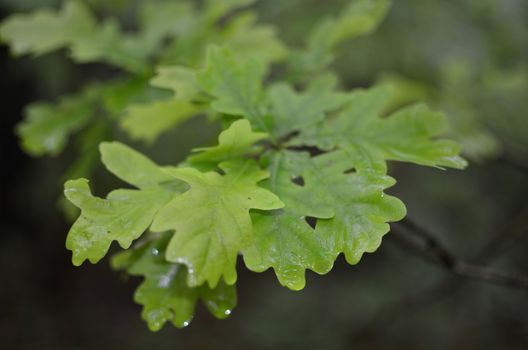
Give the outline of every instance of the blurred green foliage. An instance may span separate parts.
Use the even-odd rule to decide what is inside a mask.
[[[167,247],[166,260],[188,266],[188,287],[194,291],[205,282],[215,289],[221,276],[231,286],[236,280],[236,255],[244,249],[252,270],[261,271],[274,266],[282,283],[293,289],[303,289],[305,268],[326,274],[340,251],[346,251],[350,262],[356,263],[365,250],[373,251],[388,228],[385,222],[400,217],[404,211],[402,203],[389,197],[373,203],[371,211],[393,199],[395,207],[384,215],[364,214],[368,218],[362,225],[368,234],[348,226],[350,237],[342,241],[331,231],[318,233],[334,242],[335,248],[323,255],[327,245],[314,241],[297,254],[282,250],[280,259],[266,257],[267,239],[253,246],[252,227],[248,209],[270,210],[283,208],[284,204],[271,191],[280,191],[272,181],[267,183],[268,191],[256,186],[270,174],[244,159],[254,142],[264,137],[282,147],[287,147],[285,137],[300,130],[314,139],[330,137],[313,133],[325,122],[325,112],[350,104],[343,115],[359,116],[357,108],[366,105],[370,112],[362,118],[377,119],[377,108],[368,104],[385,104],[360,93],[349,97],[333,91],[338,80],[324,70],[333,61],[335,48],[345,40],[371,33],[387,13],[390,3],[386,0],[360,0],[351,2],[340,17],[325,19],[316,26],[303,48],[290,53],[276,37],[274,27],[256,23],[256,14],[250,11],[232,12],[252,4],[254,0],[206,1],[202,3],[159,1],[155,3],[138,3],[133,30],[125,31],[115,15],[98,21],[94,9],[105,10],[99,6],[92,9],[82,1],[65,1],[59,10],[44,9],[10,16],[0,26],[0,35],[14,54],[39,56],[63,48],[76,63],[100,62],[119,69],[118,77],[92,85],[54,105],[47,103],[33,104],[17,130],[26,151],[35,156],[56,155],[66,148],[69,136],[83,131],[80,149],[89,152],[80,155],[67,173],[90,172],[95,163],[91,148],[110,134],[93,132],[93,126],[104,122],[108,131],[120,127],[130,138],[150,142],[195,115],[207,114],[217,119],[220,114],[226,126],[233,118],[244,117],[263,133],[253,134],[249,126],[234,124],[220,136],[220,144],[214,149],[202,149],[201,158],[224,176],[214,172],[201,173],[195,169],[158,169],[151,161],[123,146],[101,143],[102,160],[109,170],[139,189],[113,191],[104,199],[94,197],[86,179],[68,181],[65,186],[65,197],[82,211],[66,239],[66,247],[73,251],[73,263],[78,266],[87,259],[94,263],[104,257],[114,239],[126,250],[145,230],[177,232]],[[354,155],[340,161],[368,172],[371,162],[380,171],[379,186],[373,186],[369,196],[377,196],[378,188],[386,188],[391,182],[383,178],[385,157],[432,165],[463,166],[456,145],[428,140],[444,128],[425,108],[395,115],[387,125],[391,132],[402,131],[402,123],[412,128],[407,145],[390,151],[395,144],[382,144],[376,135],[367,136],[355,152],[353,144],[344,147],[351,153],[366,153],[364,162]],[[293,87],[284,83],[268,94],[262,83],[272,64],[285,61],[286,76],[295,81],[309,82],[308,76],[326,75],[308,86],[307,96],[298,95]],[[279,227],[297,227],[298,218],[291,215],[297,209],[287,209],[288,214],[261,218],[261,234]],[[294,204],[306,195],[292,193],[289,177],[300,175],[301,169],[290,169],[270,164],[271,178],[284,174],[284,192],[290,195]],[[151,296],[142,299],[147,310],[160,303],[153,295],[161,295],[153,288],[149,288]],[[308,241],[313,231],[305,221],[296,239]],[[172,193],[166,186],[179,180],[189,183],[190,190],[184,193],[175,186]],[[169,316],[153,322],[149,311],[145,315],[153,328],[160,329]],[[147,183],[135,182],[135,173],[154,177]],[[296,215],[310,215],[313,211],[301,206]],[[280,245],[286,236],[280,235],[271,244]],[[185,293],[177,282],[172,293]],[[338,219],[347,222],[349,216],[343,211]],[[333,221],[333,214],[318,217]],[[194,156],[187,161],[192,165],[199,157]],[[195,237],[208,237],[202,244]],[[185,222],[194,216],[194,226]],[[292,154],[285,153],[285,159],[294,159]],[[357,201],[366,194],[357,192]],[[329,135],[336,140],[345,135]],[[224,204],[218,204],[218,198],[226,199]],[[169,270],[165,278],[174,279]],[[356,203],[346,203],[351,210]],[[373,242],[357,244],[356,240]],[[308,259],[321,260],[307,264]],[[174,95],[165,94],[167,87]],[[319,144],[312,140],[305,145]],[[224,46],[218,50],[212,44]],[[253,141],[244,143],[239,138]]]
[[[347,88],[369,86],[377,82],[393,85],[397,92],[384,114],[418,100],[446,113],[451,123],[451,136],[462,144],[465,157],[482,165],[473,165],[467,174],[454,176],[449,180],[424,170],[396,168],[401,184],[394,191],[402,193],[412,215],[445,235],[445,239],[464,256],[469,256],[508,221],[526,193],[526,178],[494,163],[494,159],[505,157],[525,166],[528,153],[528,125],[526,113],[528,100],[527,71],[528,4],[522,0],[467,0],[452,2],[433,0],[399,0],[394,2],[380,28],[367,37],[338,45],[339,50],[331,66]],[[248,279],[253,284],[251,298],[265,301],[263,306],[256,305],[226,325],[212,326],[214,334],[205,337],[199,333],[177,336],[164,332],[159,339],[162,347],[186,342],[206,346],[214,339],[236,349],[260,342],[262,347],[285,345],[308,348],[332,345],[336,348],[346,348],[350,333],[359,328],[384,304],[396,303],[412,289],[422,287],[441,278],[435,271],[389,246],[380,252],[379,257],[362,265],[363,272],[339,273],[307,290],[298,305],[291,295],[269,286],[271,278],[264,282]],[[525,340],[524,296],[471,284],[464,292],[440,301],[424,311],[402,317],[403,321],[379,331],[387,336],[374,339],[354,338],[354,344],[376,344],[381,348],[428,348],[464,346],[469,349],[522,348]],[[72,156],[70,151],[54,162],[64,169],[68,159],[83,159],[82,164],[74,164],[68,177],[88,176],[98,164],[96,145],[102,140],[129,138],[150,141],[150,146],[135,144],[157,160],[172,163],[182,160],[189,149],[214,138],[219,126],[200,119],[181,123],[182,131],[168,130],[181,121],[177,116],[158,124],[145,126],[135,115],[134,108],[144,108],[173,99],[169,92],[147,87],[153,72],[138,77],[125,77],[138,83],[135,91],[122,88],[105,101],[98,102],[97,123],[79,132],[78,124],[69,126],[77,136],[73,143],[85,157]],[[274,24],[288,46],[302,48],[308,33],[323,16],[339,17],[345,1],[259,1],[254,6],[261,21]],[[118,77],[118,85],[124,73],[98,66],[73,67],[60,55],[53,54],[40,58],[34,63],[21,62],[18,68],[33,73],[39,97],[56,101],[59,94],[85,90],[79,86],[85,82],[105,81]],[[137,1],[95,1],[86,1],[99,16],[119,13],[120,23],[127,33],[138,29]],[[59,103],[37,103],[35,112],[28,111],[26,128],[29,135],[40,129],[39,118],[30,115],[46,113],[51,107],[63,112],[71,97]],[[183,61],[176,61],[173,51],[164,58],[171,64],[155,77],[160,87],[169,88],[162,78],[163,74],[186,74],[179,65],[204,59],[193,53]],[[33,10],[44,5],[59,6],[57,1],[18,1],[2,0],[2,6],[12,12]],[[526,259],[522,258],[525,244],[519,244],[508,257],[499,259],[501,266],[526,271]],[[66,139],[62,130],[58,132],[45,122],[41,128],[52,131],[52,147],[45,152],[54,153]],[[130,348],[154,342],[137,327],[139,343],[129,342]],[[47,170],[48,179],[34,179],[35,185],[57,181],[57,170]],[[221,335],[235,326],[243,336],[235,340]],[[111,181],[98,174],[98,186],[105,189]],[[129,111],[128,123],[123,110],[130,102],[135,104]],[[193,48],[196,39],[186,45],[199,52],[205,47]],[[193,88],[176,86],[173,90],[187,89],[193,97]],[[47,143],[37,140],[37,148],[43,149]],[[291,78],[302,84],[296,73]],[[181,140],[184,144],[177,149],[176,142]],[[112,328],[115,336],[120,329]],[[283,74],[279,69],[271,74]]]

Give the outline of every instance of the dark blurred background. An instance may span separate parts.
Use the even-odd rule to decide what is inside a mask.
[[[55,158],[35,159],[23,154],[12,129],[21,120],[23,107],[32,100],[51,100],[68,91],[74,91],[88,79],[106,74],[107,70],[97,65],[74,65],[59,52],[38,58],[13,59],[5,46],[0,47],[2,116],[1,120],[2,200],[0,235],[0,345],[8,349],[272,349],[528,349],[528,291],[458,277],[389,234],[378,252],[366,255],[358,266],[348,266],[341,257],[326,277],[309,273],[306,289],[295,293],[280,286],[272,273],[254,274],[239,266],[239,304],[227,321],[216,320],[200,306],[190,327],[180,331],[168,325],[158,333],[149,332],[131,295],[140,280],[111,271],[106,260],[99,264],[74,268],[64,245],[68,224],[56,201],[62,191],[61,178],[74,154],[67,153]],[[390,192],[406,202],[410,218],[428,230],[459,258],[513,274],[528,275],[528,235],[526,231],[528,183],[528,8],[527,0],[396,0],[386,20],[375,34],[343,44],[334,68],[348,88],[367,86],[377,81],[396,83],[403,92],[400,104],[419,96],[438,109],[444,110],[455,127],[451,134],[462,141],[471,165],[464,171],[428,169],[410,165],[392,165],[391,173],[399,182]],[[298,43],[320,15],[336,13],[346,1],[314,0],[262,1],[255,6],[262,21],[275,24],[286,43]],[[188,150],[215,136],[215,128],[198,119],[160,138],[148,151],[153,158],[162,162],[178,162]],[[0,0],[1,19],[12,13],[58,3],[51,0]],[[95,175],[102,191],[115,181],[100,170]],[[168,156],[158,151],[184,144]],[[188,131],[205,128],[200,135]]]

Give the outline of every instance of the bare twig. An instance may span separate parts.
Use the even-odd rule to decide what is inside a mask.
[[[495,270],[491,268],[470,263],[458,258],[446,247],[430,232],[407,218],[398,224],[404,229],[395,228],[393,236],[405,243],[410,247],[418,250],[423,254],[432,258],[431,261],[435,262],[441,267],[449,271],[455,275],[513,288],[528,289],[528,278],[524,276],[520,276],[513,274]]]
[[[376,315],[366,326],[350,335],[349,341],[352,345],[378,338],[380,329],[386,330],[395,324],[401,319],[415,313],[425,307],[440,301],[460,290],[465,286],[464,281],[471,279],[483,280],[490,283],[495,283],[498,278],[500,285],[511,287],[511,275],[500,273],[498,277],[495,271],[484,268],[484,273],[481,267],[474,264],[469,264],[458,259],[440,242],[430,233],[408,219],[400,226],[407,226],[407,230],[414,232],[406,234],[398,231],[398,225],[391,235],[394,238],[400,238],[400,242],[410,245],[425,258],[431,259],[448,271],[453,272],[450,276],[409,295],[405,296],[396,302],[388,305],[382,309]],[[528,207],[524,207],[511,221],[507,228],[495,237],[478,253],[470,260],[477,262],[485,259],[489,262],[495,258],[517,239],[528,232]],[[513,284],[516,289],[520,284],[524,290],[525,279],[518,280],[516,275]],[[468,267],[478,267],[476,275],[474,269]]]

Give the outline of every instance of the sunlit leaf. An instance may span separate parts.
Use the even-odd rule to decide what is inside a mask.
[[[219,135],[219,145],[212,147],[198,148],[193,151],[200,153],[192,155],[188,158],[188,162],[193,165],[196,166],[208,164],[216,165],[224,161],[232,160],[245,155],[250,155],[252,145],[259,141],[264,139],[268,136],[266,133],[254,132],[251,129],[250,123],[245,119],[241,119],[236,121],[227,129]]]
[[[76,265],[80,265],[86,260],[95,263],[105,256],[112,242],[116,241],[125,249],[129,247],[133,241],[141,236],[151,224],[155,215],[172,197],[179,190],[178,183],[174,184],[174,178],[168,175],[159,167],[142,155],[125,146],[118,143],[104,143],[101,147],[103,161],[108,169],[120,178],[139,188],[137,189],[121,189],[113,191],[104,199],[92,196],[87,179],[73,180],[66,182],[64,191],[66,198],[81,210],[81,214],[71,228],[66,241],[66,247],[73,252],[72,262]]]
[[[189,184],[190,190],[176,197],[162,209],[155,219],[151,229],[156,232],[171,230],[175,231],[167,249],[166,257],[169,261],[185,264],[189,271],[188,284],[194,287],[206,282],[214,288],[222,276],[226,284],[233,284],[237,279],[236,266],[237,254],[241,249],[250,244],[253,238],[252,227],[249,211],[251,209],[270,210],[280,208],[284,205],[273,193],[258,186],[257,183],[268,177],[268,173],[258,169],[252,161],[246,161],[242,163],[226,163],[221,166],[227,174],[223,176],[215,172],[202,173],[192,168],[173,169],[169,171],[172,176]]]
[[[65,196],[76,206],[81,209],[81,215],[71,228],[66,241],[66,247],[73,252],[72,260],[75,265],[79,265],[87,259],[94,264],[106,255],[111,243],[115,240],[125,249],[147,229],[156,213],[171,197],[171,193],[161,188],[155,188],[143,190],[117,190],[110,193],[106,200],[91,195],[87,179],[69,180],[65,185]]]
[[[448,125],[444,116],[440,113],[432,111],[422,104],[414,105],[402,109],[385,118],[381,118],[380,114],[388,100],[391,92],[386,86],[356,92],[351,93],[347,107],[336,116],[329,119],[323,124],[312,129],[301,137],[301,143],[316,145],[322,149],[329,150],[339,148],[345,151],[354,163],[356,167],[377,169],[385,173],[385,160],[394,160],[414,163],[427,166],[463,168],[467,163],[458,156],[460,149],[458,144],[450,140],[437,138],[447,130]]]

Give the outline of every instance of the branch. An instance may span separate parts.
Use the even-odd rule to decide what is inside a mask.
[[[463,266],[477,266],[459,260],[445,248],[443,244],[431,233],[407,219],[399,225],[406,227],[407,231],[398,230],[398,224],[396,225],[396,230],[392,231],[391,236],[412,247],[426,258],[432,258],[444,268],[453,273],[449,278],[445,278],[431,285],[404,297],[395,302],[385,306],[363,327],[357,331],[350,333],[347,340],[350,346],[360,343],[368,343],[380,338],[379,329],[387,330],[401,319],[417,312],[418,310],[437,302],[461,290],[464,285],[461,281],[454,281],[452,277],[461,277],[481,280],[482,268],[478,269],[477,277],[472,269],[467,269]],[[528,231],[528,207],[524,207],[510,222],[510,225],[493,239],[479,252],[470,260],[479,261],[485,259],[489,261],[496,257],[518,238]],[[488,269],[484,268],[486,282],[495,283],[496,271],[491,271],[492,281],[488,278]],[[507,279],[502,279],[504,274],[500,274],[500,284],[504,285],[505,280],[510,285],[512,275],[505,275]],[[462,263],[462,272],[454,268]],[[515,288],[517,288],[517,277],[515,277]],[[524,278],[520,284],[524,286]],[[467,276],[469,271],[472,276]]]
[[[491,268],[470,263],[458,258],[445,247],[431,232],[408,219],[405,219],[396,225],[393,236],[410,247],[418,251],[427,258],[441,267],[455,275],[507,287],[528,290],[528,278],[526,277],[495,270]]]

